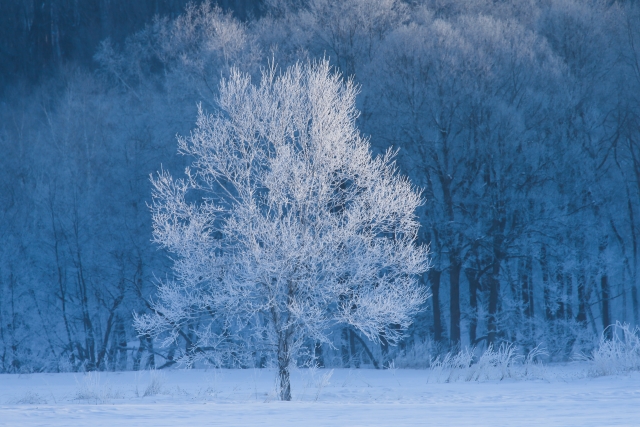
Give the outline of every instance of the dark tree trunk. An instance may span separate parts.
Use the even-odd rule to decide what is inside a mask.
[[[531,274],[532,270],[532,262],[530,257],[527,257],[525,261],[524,260],[524,265],[521,271],[522,289],[522,299],[524,311],[525,318],[529,321],[533,320],[534,314],[534,303],[533,286]]]
[[[147,335],[145,337],[145,348],[148,352],[148,356],[143,369],[156,369],[155,357],[155,353],[153,345],[153,340],[151,336]],[[167,358],[167,360],[171,360],[171,353],[174,349],[171,349]]]
[[[357,340],[366,356],[370,359],[372,364],[373,364],[375,369],[379,369],[380,367],[378,362],[375,358],[373,354],[366,343],[355,331],[351,330],[351,335],[353,338],[355,343],[356,339]],[[359,362],[360,360],[358,357],[358,364],[355,366],[358,367],[360,366]]]
[[[109,316],[107,321],[103,340],[99,350],[96,362],[96,368],[99,370],[104,370],[104,363],[106,358],[107,350],[112,327],[113,327],[117,309],[120,304],[124,298],[124,293],[117,297],[114,301],[112,306],[109,312]]]
[[[573,295],[573,289],[572,276],[568,272],[565,276],[566,295],[565,310],[565,319],[568,321],[573,318],[573,309],[572,305]]]
[[[440,304],[440,281],[442,272],[434,268],[428,271],[428,277],[432,294],[431,300],[433,308],[433,328],[434,340],[439,343],[442,342],[442,322]]]
[[[278,372],[279,388],[280,400],[285,401],[291,401],[290,367],[291,360],[290,356],[289,339],[287,331],[281,331],[278,344],[278,351],[277,355],[278,363]]]
[[[342,364],[344,368],[350,367],[349,346],[349,333],[348,328],[344,327],[346,328],[342,328],[341,335],[341,354]]]
[[[492,264],[490,276],[488,281],[489,287],[489,307],[487,327],[488,330],[487,339],[488,344],[494,344],[497,336],[497,321],[498,303],[500,288],[499,276],[500,268],[500,259],[495,256]]]
[[[566,284],[563,270],[562,266],[558,265],[556,273],[556,280],[557,286],[560,291],[557,299],[555,303],[557,306],[556,319],[565,319],[566,312],[565,307],[566,288]]]
[[[607,327],[611,325],[610,306],[609,301],[610,295],[609,282],[607,274],[603,273],[601,277],[602,309],[602,322],[603,326],[604,334],[607,339],[611,339],[612,331],[611,333],[611,328]]]
[[[461,315],[460,306],[460,276],[462,264],[459,258],[456,256],[451,259],[451,263],[449,268],[450,282],[450,347],[454,348],[460,344],[461,333],[460,324]]]
[[[571,330],[570,323],[573,318],[573,310],[572,306],[573,294],[573,278],[571,274],[567,272],[564,276],[565,292],[566,298],[564,302],[564,307],[565,333],[569,338],[566,343],[565,348],[565,359],[570,359],[573,352],[573,347],[577,337]]]
[[[640,310],[638,300],[638,288],[637,283],[634,283],[634,284],[631,289],[632,304],[633,310],[633,315],[634,323],[639,326],[640,322]],[[633,278],[635,279],[633,280],[637,282],[637,279]],[[637,272],[636,275],[637,277]]]
[[[542,273],[543,296],[545,308],[545,320],[550,323],[555,319],[555,302],[552,297],[552,293],[550,277],[549,270],[549,264],[546,247],[544,245],[541,249],[540,260],[540,264]]]
[[[389,367],[389,343],[384,332],[384,331],[379,334],[380,343],[382,358],[382,364],[383,368],[385,368]]]
[[[631,291],[633,314],[633,318],[636,325],[640,325],[640,305],[638,297],[638,283],[640,279],[638,269],[639,256],[638,255],[638,235],[636,227],[635,215],[633,206],[633,202],[636,198],[632,197],[629,187],[626,187],[627,199],[627,205],[629,216],[629,222],[631,231],[633,255],[633,270],[632,268],[633,279]],[[640,164],[634,150],[632,140],[628,139],[629,146],[633,161],[637,190],[640,191]]]
[[[85,338],[85,354],[84,356],[87,370],[93,370],[97,368],[96,359],[95,336],[93,326],[90,315],[88,299],[88,291],[86,281],[84,277],[82,265],[79,259],[78,273],[77,275],[81,304],[81,308]]]
[[[607,327],[611,324],[610,305],[609,301],[610,297],[609,278],[607,272],[605,259],[604,258],[608,243],[607,237],[606,236],[601,239],[599,246],[599,260],[601,277],[600,278],[602,317],[603,331],[607,339],[611,339],[611,329]]]
[[[477,324],[478,320],[477,317],[478,313],[477,304],[477,299],[479,288],[479,274],[477,270],[468,267],[465,272],[469,286],[469,301],[471,312],[469,320],[469,338],[472,345],[476,342],[477,336]]]
[[[314,355],[316,366],[320,368],[324,368],[325,366],[323,350],[322,343],[318,342],[317,341],[314,345]]]
[[[51,216],[51,222],[54,242],[53,242],[56,265],[57,280],[59,293],[58,297],[61,301],[62,315],[63,321],[65,328],[68,349],[71,353],[70,357],[73,358],[73,348],[74,344],[71,335],[69,321],[67,313],[67,281],[64,272],[63,264],[61,258],[59,244],[62,240],[57,228],[55,211],[53,197],[49,198],[49,209]]]
[[[115,368],[120,371],[123,371],[127,369],[127,343],[125,326],[123,317],[121,315],[117,315],[115,333],[114,339],[116,347]]]
[[[589,285],[586,289],[585,299],[586,303],[585,306],[587,319],[592,329],[594,335],[598,335],[598,329],[595,322],[595,318],[592,311],[591,306],[592,305],[588,303],[591,299],[591,294],[595,289],[597,295],[597,286],[595,278],[591,278]]]
[[[350,358],[352,363],[355,368],[359,368],[360,366],[360,359],[358,356],[356,346],[356,336],[355,332],[351,329],[349,329],[349,338]]]
[[[279,366],[279,372],[280,394],[280,400],[285,401],[291,401],[291,391],[289,366]]]
[[[587,282],[585,274],[581,271],[577,277],[577,283],[578,305],[578,312],[576,316],[576,321],[584,327],[586,327],[587,323],[587,316],[586,309],[588,302],[586,296],[586,288]]]
[[[142,366],[143,370],[145,367],[150,368],[155,368],[155,364],[153,352],[152,339],[150,335],[139,336],[139,346],[133,358],[133,365],[132,369],[135,371],[139,370]],[[147,361],[145,365],[142,364],[142,356],[146,350],[149,354]]]

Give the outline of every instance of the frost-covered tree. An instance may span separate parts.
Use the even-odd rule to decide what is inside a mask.
[[[505,21],[487,16],[462,16],[448,20],[438,18],[430,9],[418,8],[412,16],[415,21],[397,29],[386,38],[375,66],[380,88],[373,96],[371,127],[381,129],[371,134],[386,136],[406,148],[399,162],[425,190],[428,205],[422,222],[437,255],[429,279],[433,293],[433,334],[435,340],[442,341],[444,331],[439,310],[440,282],[448,278],[448,334],[450,347],[459,345],[464,337],[463,330],[467,319],[469,342],[473,343],[480,337],[494,341],[501,328],[498,324],[504,267],[507,259],[521,255],[514,245],[524,234],[542,227],[540,218],[533,213],[538,200],[538,189],[543,188],[548,160],[547,147],[550,143],[545,126],[558,103],[552,95],[562,68],[544,41],[514,21]],[[488,312],[487,323],[488,334],[477,334],[480,311]],[[482,298],[480,286],[486,283],[486,297]],[[483,298],[487,303],[487,310],[482,310]],[[469,286],[465,296],[465,278]]]
[[[397,174],[391,151],[373,159],[368,140],[362,137],[355,125],[357,88],[352,81],[345,81],[325,62],[298,64],[279,74],[273,66],[263,72],[260,83],[254,86],[249,76],[234,70],[228,80],[222,80],[217,101],[220,110],[211,116],[200,111],[196,128],[188,138],[179,138],[179,152],[195,158],[184,179],[174,179],[164,170],[155,177],[152,209],[155,241],[174,255],[174,280],[161,281],[154,314],[137,317],[136,325],[140,333],[156,335],[168,332],[169,342],[182,332],[181,325],[196,318],[210,317],[190,331],[197,339],[184,357],[186,362],[240,349],[230,344],[235,333],[250,352],[260,349],[277,364],[280,399],[291,400],[289,373],[306,339],[330,344],[332,325],[351,325],[372,341],[397,342],[428,295],[416,278],[427,269],[427,247],[415,244],[418,226],[414,210],[422,203],[418,190],[404,177]]]

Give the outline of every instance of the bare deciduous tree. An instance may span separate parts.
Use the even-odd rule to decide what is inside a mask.
[[[324,61],[291,67],[281,74],[273,67],[264,71],[259,85],[253,85],[249,76],[234,70],[228,80],[222,80],[218,101],[220,111],[214,115],[199,114],[196,128],[188,138],[179,138],[179,151],[195,158],[184,179],[173,179],[166,171],[153,178],[154,189],[152,209],[155,241],[175,255],[174,280],[160,282],[155,314],[136,317],[138,332],[155,335],[169,331],[169,341],[175,338],[182,323],[204,314],[212,319],[193,331],[198,338],[191,351],[184,355],[186,362],[229,349],[229,334],[242,334],[244,345],[253,350],[261,347],[277,364],[280,399],[291,400],[289,371],[306,338],[330,344],[329,330],[335,325],[351,325],[375,342],[382,333],[388,342],[397,342],[428,295],[416,278],[427,269],[427,247],[415,245],[418,226],[414,210],[422,203],[418,190],[396,172],[391,151],[372,159],[368,140],[362,137],[355,126],[357,89],[351,81],[346,82]]]

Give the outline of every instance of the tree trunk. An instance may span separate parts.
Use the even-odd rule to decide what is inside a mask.
[[[314,356],[315,362],[317,367],[322,368],[326,367],[325,366],[323,350],[321,342],[315,342],[314,347]]]
[[[113,327],[117,309],[120,304],[124,298],[124,292],[114,300],[113,305],[109,312],[109,316],[107,321],[103,340],[99,350],[96,362],[96,369],[100,370],[104,370],[104,363],[106,358],[107,350],[112,327]],[[111,361],[115,364],[115,359]]]
[[[489,309],[487,327],[488,331],[487,338],[487,344],[494,344],[496,339],[497,331],[497,321],[498,301],[500,289],[499,275],[500,269],[500,260],[494,256],[489,279]]]
[[[289,366],[279,366],[279,376],[280,396],[280,400],[285,401],[291,401],[291,391]]]
[[[576,316],[576,321],[584,327],[586,327],[587,323],[587,318],[586,309],[588,302],[586,296],[586,278],[585,273],[581,271],[578,275],[577,280],[578,307],[578,312]]]
[[[640,325],[640,306],[638,298],[638,288],[640,279],[640,275],[638,271],[638,264],[639,260],[638,249],[638,237],[636,227],[635,215],[632,201],[636,201],[636,198],[631,196],[631,193],[628,186],[626,187],[627,197],[627,203],[633,248],[633,278],[631,291],[633,312],[633,318],[636,325]],[[629,146],[633,161],[637,191],[640,192],[640,171],[638,159],[635,154],[632,141],[628,139]]]
[[[573,317],[573,309],[572,305],[573,295],[573,289],[572,276],[570,273],[566,273],[565,276],[566,295],[565,310],[565,319],[569,322]]]
[[[556,285],[559,290],[559,295],[556,295],[556,299],[555,303],[557,306],[556,319],[565,319],[566,312],[565,308],[566,294],[566,284],[563,269],[561,265],[556,265]]]
[[[606,237],[603,237],[599,245],[599,260],[601,277],[600,284],[601,285],[602,317],[603,331],[606,338],[611,340],[611,329],[607,327],[611,325],[610,306],[609,301],[610,297],[609,280],[606,268],[606,263],[604,259],[606,250],[608,245],[608,241]]]
[[[115,362],[116,369],[119,371],[123,371],[127,369],[127,343],[125,327],[124,320],[121,315],[117,315],[116,323],[115,336],[116,353]]]
[[[635,324],[640,326],[640,306],[638,298],[638,283],[640,278],[638,272],[638,243],[633,207],[631,202],[631,198],[628,194],[628,206],[631,229],[633,256],[633,266],[631,270],[633,277],[631,289],[631,293],[633,313],[633,319]]]
[[[439,343],[442,342],[442,324],[439,293],[440,293],[440,281],[442,272],[434,268],[428,271],[428,278],[431,285],[431,289],[432,295],[431,300],[433,308],[433,327],[434,341]]]
[[[278,370],[279,390],[280,400],[285,401],[291,401],[290,367],[290,352],[288,335],[286,331],[281,331],[279,339],[277,356],[278,360]]]
[[[366,343],[355,331],[351,330],[352,337],[360,343],[364,352],[371,361],[374,366],[375,369],[380,369],[379,363],[378,362],[375,358],[373,354],[368,347]],[[359,367],[359,364],[358,366],[355,367]]]
[[[469,300],[471,311],[469,322],[469,337],[471,345],[475,344],[477,337],[477,323],[478,321],[477,316],[478,312],[477,307],[477,295],[479,288],[479,274],[477,270],[468,267],[465,272],[469,286]]]
[[[342,328],[341,335],[341,352],[342,365],[345,369],[350,366],[349,347],[349,343],[348,341],[349,337],[348,330],[346,327]]]
[[[18,345],[19,340],[16,336],[16,332],[18,320],[18,317],[15,305],[15,287],[16,287],[14,274],[10,273],[9,281],[11,300],[11,321],[8,326],[11,340],[10,346],[11,352],[11,362],[10,366],[11,372],[19,372],[21,366],[21,362],[18,355],[19,343]]]
[[[146,343],[145,349],[147,350],[149,354],[145,363],[144,369],[154,369],[156,368],[155,359],[155,354],[152,337],[150,335],[146,335],[145,337]],[[170,360],[169,357],[166,359]]]
[[[544,245],[541,249],[540,260],[540,264],[542,272],[543,296],[545,308],[545,319],[551,326],[551,322],[555,319],[555,302],[553,301],[550,277],[549,270],[549,263],[546,248]]]
[[[382,357],[382,364],[383,368],[387,368],[389,365],[389,343],[384,332],[384,331],[379,334],[380,345]]]
[[[525,261],[521,272],[522,290],[522,301],[524,309],[524,314],[527,322],[531,323],[533,319],[534,315],[534,303],[533,286],[531,274],[532,270],[532,261],[530,257],[527,257]],[[530,325],[533,327],[533,324]]]
[[[586,290],[585,299],[587,302],[585,306],[586,310],[587,319],[591,326],[594,335],[598,335],[598,329],[595,322],[595,318],[592,311],[591,306],[588,302],[590,301],[591,297],[591,293],[594,289],[597,294],[597,286],[595,278],[591,278],[589,285]]]
[[[460,320],[461,316],[460,307],[460,282],[461,262],[457,255],[451,258],[449,270],[450,280],[450,347],[453,348],[460,344]]]
[[[602,307],[602,318],[603,328],[604,334],[607,339],[611,339],[611,328],[608,328],[611,324],[610,308],[609,303],[610,294],[608,277],[606,273],[603,273],[601,277]]]
[[[359,358],[356,350],[355,333],[352,329],[349,329],[349,341],[350,353],[351,363],[352,361],[354,367],[359,369],[360,365],[360,358]]]
[[[637,283],[639,275],[636,272],[635,276],[634,281],[635,282],[631,289],[632,304],[633,310],[633,319],[636,326],[640,326],[640,319],[639,321],[640,311],[638,297],[638,285]]]

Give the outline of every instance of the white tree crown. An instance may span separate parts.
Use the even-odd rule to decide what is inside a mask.
[[[360,135],[355,123],[358,113],[354,103],[358,90],[351,80],[344,81],[325,60],[316,63],[298,64],[279,74],[274,66],[264,71],[259,85],[253,85],[249,76],[236,70],[220,84],[219,112],[209,115],[200,110],[196,128],[189,137],[179,137],[179,152],[195,158],[184,179],[174,179],[164,170],[153,178],[153,240],[173,254],[175,280],[160,283],[156,314],[138,316],[135,323],[140,332],[155,334],[170,331],[169,340],[177,338],[179,328],[189,327],[198,337],[199,349],[213,349],[223,341],[221,330],[215,331],[210,321],[197,328],[189,323],[203,315],[216,319],[225,331],[248,332],[252,340],[262,341],[262,348],[276,349],[284,341],[291,357],[305,338],[330,343],[329,330],[336,324],[349,324],[372,340],[397,341],[429,295],[416,278],[428,268],[428,247],[416,245],[418,225],[414,211],[422,203],[420,192],[396,171],[392,150],[381,156],[372,157],[368,140]]]

